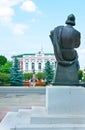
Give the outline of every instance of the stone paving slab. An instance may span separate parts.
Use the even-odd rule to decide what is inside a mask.
[[[11,112],[14,111],[15,112],[19,110],[20,109],[31,109],[31,106],[45,106],[45,95],[41,94],[28,94],[22,95],[12,94],[8,94],[6,95],[0,94],[0,123],[2,119],[3,119],[7,112]]]
[[[75,130],[73,129],[78,130],[85,130],[85,122],[82,123],[81,121],[80,123],[78,122],[73,122],[75,123],[72,122],[69,125],[69,120],[68,119],[71,119],[71,122],[72,121],[73,121],[72,118],[75,119],[76,116],[77,121],[78,121],[79,118],[81,118],[80,121],[85,118],[84,114],[82,118],[82,115],[78,116],[80,115],[72,115],[74,116],[70,115],[71,116],[67,115],[69,116],[65,115],[67,116],[63,115],[65,116],[59,115],[50,115],[49,116],[47,112],[47,115],[45,115],[43,114],[45,114],[45,110],[44,107],[40,107],[40,105],[38,109],[38,107],[33,107],[33,112],[31,107],[29,110],[25,109],[21,109],[17,112],[8,112],[7,114],[1,123],[0,128],[0,130]],[[41,124],[36,124],[36,122],[31,122],[31,115],[32,117],[35,116],[36,120],[42,120],[39,118],[41,118],[45,117],[44,120],[45,118],[48,122],[47,123],[46,125],[45,122],[40,121],[43,123]],[[52,122],[53,118],[52,120],[49,119],[51,118],[49,117],[54,118],[57,116],[58,117],[57,119],[58,121],[60,117],[60,121],[62,118],[63,117],[64,122],[57,122],[56,124],[52,124]],[[67,119],[66,123],[65,121],[65,118],[69,118]],[[46,116],[48,117],[48,119],[46,119]],[[51,121],[50,123],[49,120],[50,120]],[[38,112],[39,109],[39,114]]]

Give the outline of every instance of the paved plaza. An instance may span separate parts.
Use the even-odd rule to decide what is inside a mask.
[[[20,94],[22,95],[18,94],[20,95],[16,94],[5,94],[7,95],[0,94],[0,121],[1,121],[7,112],[12,111],[18,111],[18,109],[22,109],[23,108],[27,109],[31,109],[32,106],[45,106],[45,94],[41,94],[35,93],[37,94],[33,93],[35,94],[30,93],[28,94]]]

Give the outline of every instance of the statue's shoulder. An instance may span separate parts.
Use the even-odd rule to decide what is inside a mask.
[[[54,28],[55,29],[51,31],[50,34],[51,38],[53,35],[59,34],[58,33],[62,31],[60,30],[62,30],[64,26],[60,25],[62,26],[58,26]]]
[[[77,30],[74,28],[74,31],[76,35],[80,37],[81,35],[81,33]]]
[[[63,27],[65,26],[61,25],[56,27],[55,26],[54,31],[64,28]]]

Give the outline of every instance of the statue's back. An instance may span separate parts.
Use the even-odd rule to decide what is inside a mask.
[[[62,50],[61,48],[63,58],[66,60],[71,60],[75,59],[76,55],[76,51],[73,49],[76,48],[80,45],[80,33],[71,26],[64,26],[62,31],[61,40],[61,46]]]
[[[64,26],[62,32],[61,41],[62,39],[62,48],[67,49],[71,49],[79,47],[80,43],[80,33],[72,27],[70,26]]]

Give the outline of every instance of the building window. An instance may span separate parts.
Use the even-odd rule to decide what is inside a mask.
[[[35,70],[35,63],[32,62],[32,67],[31,65],[32,68],[33,73]]]
[[[38,70],[41,70],[41,63],[38,63]]]
[[[25,65],[25,70],[28,71],[28,62],[26,62]]]

